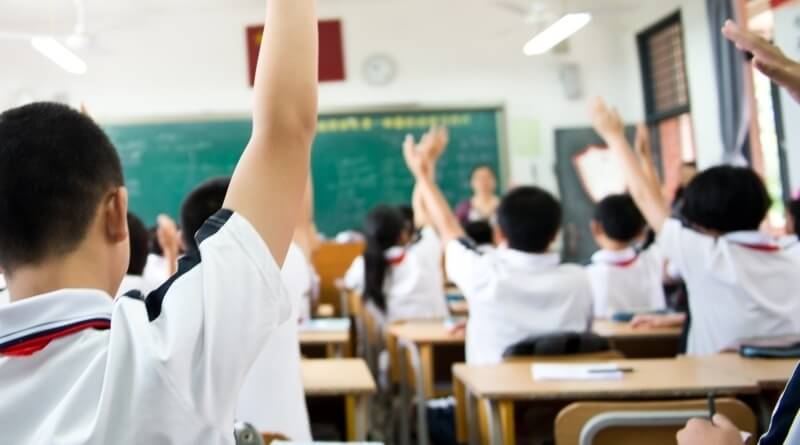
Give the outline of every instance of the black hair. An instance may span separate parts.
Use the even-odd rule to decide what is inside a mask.
[[[488,221],[482,220],[480,221],[476,221],[470,222],[464,225],[464,229],[468,237],[474,241],[478,245],[489,245],[494,243],[492,228]]]
[[[800,199],[795,199],[788,202],[786,206],[789,213],[794,221],[794,227],[796,235],[800,236]]]
[[[380,206],[369,212],[365,219],[363,228],[366,241],[366,249],[364,254],[365,274],[365,283],[364,298],[374,303],[380,310],[385,311],[387,306],[383,288],[389,264],[385,256],[386,251],[397,244],[406,227],[402,213],[396,207]]]
[[[403,217],[407,229],[409,234],[413,234],[416,228],[415,216],[414,211],[412,207],[408,205],[401,205],[397,207],[399,211]]]
[[[35,103],[6,111],[0,114],[0,267],[13,274],[14,268],[38,263],[51,256],[60,256],[72,252],[84,239],[105,194],[124,184],[121,164],[115,148],[101,128],[88,117],[63,105],[52,103]]]
[[[148,229],[148,252],[159,256],[163,256],[163,250],[158,240],[158,226],[153,226]]]
[[[559,201],[548,192],[538,187],[532,186],[517,187],[506,194],[499,205],[497,212],[498,224],[507,239],[510,248],[529,253],[544,253],[548,248],[558,233],[561,223],[561,207]]]
[[[209,217],[222,208],[224,201],[230,182],[230,177],[218,177],[206,181],[195,188],[186,198],[181,207],[181,236],[187,252],[197,250],[198,246],[195,237],[195,233],[199,230]]]
[[[686,188],[682,210],[682,216],[687,224],[724,234],[737,231],[747,231],[758,230],[769,209],[771,201],[764,183],[754,171],[748,168],[729,166],[718,166],[699,173]]]
[[[598,222],[607,236],[613,240],[621,242],[632,242],[642,233],[646,226],[645,219],[629,194],[620,194],[618,195],[611,195],[603,199],[596,205],[594,213],[594,220]]]
[[[147,262],[148,253],[148,232],[143,222],[135,214],[128,212],[127,216],[130,250],[130,258],[127,275],[142,276]]]

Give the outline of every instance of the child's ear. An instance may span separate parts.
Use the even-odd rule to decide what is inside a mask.
[[[104,206],[106,229],[106,233],[110,242],[115,243],[127,241],[128,237],[127,215],[128,205],[128,195],[127,190],[124,186],[117,188],[106,196]]]
[[[601,224],[596,220],[592,219],[590,223],[590,229],[594,237],[595,236],[596,237],[604,235],[604,231]]]
[[[506,243],[507,239],[504,233],[498,224],[493,224],[493,232],[494,244],[498,246]]]

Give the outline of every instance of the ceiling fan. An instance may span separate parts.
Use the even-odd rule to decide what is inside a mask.
[[[73,0],[76,19],[71,31],[67,34],[48,33],[0,32],[0,40],[7,40],[23,42],[28,42],[38,51],[54,63],[66,71],[75,74],[84,74],[88,68],[87,64],[75,51],[99,50],[97,43],[97,34],[89,31],[87,25],[86,0]]]
[[[607,13],[638,8],[638,2],[627,0],[619,1],[605,0],[605,5],[598,7],[597,1],[593,1],[586,5],[579,2],[536,0],[527,0],[523,2],[512,0],[496,0],[492,3],[498,8],[522,18],[523,22],[537,28],[537,34],[525,45],[523,52],[527,55],[538,55],[546,53],[554,49],[565,52],[567,48],[564,44],[570,37],[589,24],[594,14]]]

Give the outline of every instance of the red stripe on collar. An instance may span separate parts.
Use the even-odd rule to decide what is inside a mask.
[[[624,268],[630,267],[631,266],[637,262],[638,258],[638,253],[637,255],[630,259],[625,261],[613,262],[609,263],[613,266]]]
[[[21,357],[30,356],[37,352],[42,350],[51,342],[57,339],[62,338],[87,329],[92,329],[105,330],[110,328],[110,320],[89,320],[75,324],[39,333],[12,343],[4,347],[0,347],[0,355],[15,357]]]
[[[780,246],[773,244],[751,244],[747,243],[733,242],[738,245],[752,250],[764,252],[774,253],[782,250]]]
[[[402,263],[405,257],[405,251],[404,253],[395,257],[390,258],[387,260],[390,265],[394,266],[398,265]]]

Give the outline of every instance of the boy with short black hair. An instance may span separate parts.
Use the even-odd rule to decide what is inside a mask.
[[[592,256],[592,262],[587,268],[593,292],[595,317],[610,318],[619,313],[638,313],[658,311],[666,308],[666,300],[663,288],[663,280],[664,260],[657,247],[653,246],[641,252],[636,249],[636,243],[643,235],[646,228],[646,223],[631,197],[627,194],[607,196],[596,205],[591,230],[596,242],[602,248]]]
[[[683,213],[684,223],[671,218],[658,181],[646,172],[625,139],[623,124],[618,114],[599,99],[594,102],[591,113],[596,129],[622,164],[631,194],[650,225],[658,233],[658,245],[668,260],[676,266],[687,285],[692,319],[688,337],[687,352],[693,355],[713,354],[733,346],[741,340],[756,337],[793,335],[800,334],[800,293],[796,292],[795,278],[800,262],[782,248],[778,241],[758,230],[767,213],[770,202],[765,186],[756,173],[746,168],[727,166],[714,167],[697,175],[685,190]]]
[[[408,167],[414,176],[430,218],[446,245],[446,267],[449,278],[460,288],[470,305],[466,348],[467,362],[475,365],[499,363],[506,348],[533,335],[561,332],[584,332],[588,330],[592,314],[591,290],[585,273],[580,266],[560,264],[560,254],[548,252],[560,229],[561,219],[561,205],[551,194],[537,187],[518,187],[507,193],[498,207],[496,237],[501,247],[484,255],[475,249],[472,241],[466,238],[463,229],[431,175],[439,153],[430,153],[415,144],[413,138],[408,138],[404,147],[404,153]]]
[[[252,136],[234,173],[223,207],[197,233],[199,253],[182,258],[176,275],[145,299],[141,295],[112,299],[128,266],[127,198],[119,158],[104,132],[89,118],[59,104],[33,104],[0,113],[0,266],[7,274],[12,303],[0,308],[0,414],[3,444],[79,443],[90,444],[198,443],[233,444],[234,414],[241,384],[273,330],[289,318],[290,308],[279,270],[290,242],[308,173],[311,142],[316,124],[317,62],[317,22],[314,0],[271,0],[267,3],[266,28],[256,75]]]

